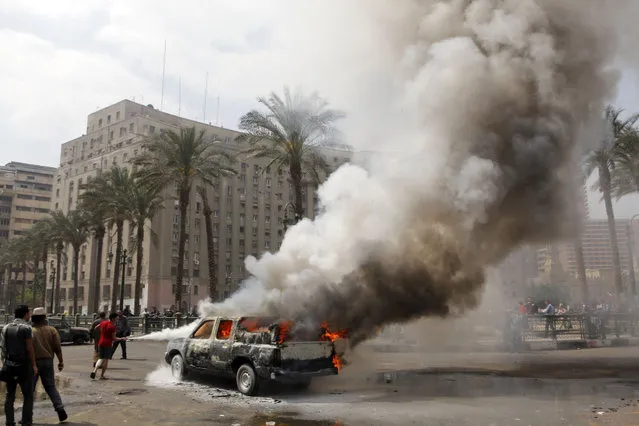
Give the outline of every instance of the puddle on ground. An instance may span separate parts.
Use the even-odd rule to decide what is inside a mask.
[[[251,426],[261,426],[270,425],[277,426],[346,426],[346,424],[340,421],[316,420],[299,419],[292,417],[284,417],[280,415],[274,415],[270,416],[266,415],[258,415],[253,418],[249,424]],[[236,425],[243,426],[240,422]]]
[[[43,388],[40,380],[38,380],[35,391],[34,400],[35,402],[44,401],[48,400],[49,398]],[[72,379],[67,377],[57,375],[55,378],[56,387],[59,391],[63,389],[69,388],[71,385]],[[4,382],[0,382],[0,401],[4,401],[6,393],[6,385]],[[18,385],[16,393],[16,401],[22,401],[22,393]],[[4,410],[1,403],[0,405],[0,412],[4,414]]]
[[[611,397],[625,397],[630,394],[635,395],[639,386],[639,380],[631,383],[611,379],[587,380],[544,379],[523,377],[513,377],[482,373],[454,373],[444,374],[425,371],[397,371],[377,374],[374,381],[378,385],[384,385],[397,389],[408,388],[416,392],[423,397],[485,397],[512,396],[516,395],[542,399],[551,398],[568,398],[576,396],[592,396],[603,395]]]

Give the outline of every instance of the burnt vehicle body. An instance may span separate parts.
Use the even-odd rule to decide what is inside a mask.
[[[170,365],[174,377],[181,379],[192,373],[197,373],[222,377],[235,378],[238,390],[243,394],[252,395],[257,393],[260,383],[270,380],[294,385],[299,388],[308,388],[313,377],[335,375],[340,371],[335,361],[337,356],[332,340],[321,340],[321,332],[310,333],[291,338],[287,323],[273,323],[272,319],[251,317],[209,317],[201,319],[189,337],[172,340],[168,343],[164,360]]]

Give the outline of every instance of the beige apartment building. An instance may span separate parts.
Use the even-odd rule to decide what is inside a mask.
[[[49,217],[52,199],[53,179],[57,168],[16,162],[12,162],[0,167],[0,245],[9,240],[22,236],[38,221]],[[6,286],[3,286],[1,293],[2,301],[1,306],[6,304]],[[27,286],[33,283],[33,274],[28,270],[27,279]],[[22,274],[18,275],[18,286],[23,282]],[[6,284],[8,276],[5,272],[2,282]],[[23,270],[15,266],[13,273],[18,269]]]
[[[258,256],[264,252],[277,250],[283,238],[285,215],[293,199],[287,171],[266,167],[269,161],[238,157],[235,167],[238,175],[223,179],[208,190],[213,212],[213,228],[217,253],[218,300],[228,297],[247,276],[243,261],[249,255]],[[76,208],[81,185],[93,177],[115,165],[131,167],[130,162],[141,150],[145,140],[168,129],[177,131],[182,127],[194,127],[205,131],[206,137],[231,153],[237,154],[244,148],[234,141],[239,132],[182,118],[128,100],[124,100],[89,115],[85,135],[61,145],[60,167],[54,178],[54,195],[50,208],[67,212]],[[168,190],[165,207],[148,228],[158,236],[154,243],[148,237],[144,245],[143,286],[142,307],[163,309],[173,305],[178,253],[179,217],[177,204]],[[191,198],[186,227],[188,235],[185,257],[185,281],[183,290],[184,308],[190,308],[200,300],[208,297],[208,274],[205,225],[201,199],[194,191]],[[115,253],[115,230],[110,230],[105,238],[100,285],[100,307],[108,307],[111,295],[114,265],[109,262],[109,253]],[[91,240],[82,247],[79,270],[79,311],[87,313],[91,267],[96,254]],[[61,269],[61,299],[58,311],[71,313],[72,299],[71,253],[69,248],[66,264]],[[313,217],[317,208],[316,185],[309,180],[306,187],[304,203],[307,217]],[[133,288],[136,265],[125,265],[125,305],[133,305]],[[337,167],[350,159],[351,152],[338,149],[325,149],[324,153],[331,167]],[[125,248],[131,250],[132,244],[125,240]],[[125,235],[129,235],[129,229],[125,225]]]

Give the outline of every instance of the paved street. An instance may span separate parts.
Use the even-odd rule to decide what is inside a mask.
[[[282,387],[270,387],[258,398],[243,397],[233,390],[233,383],[205,380],[194,383],[174,383],[167,369],[158,369],[164,348],[162,343],[130,342],[128,360],[113,359],[109,381],[91,381],[88,376],[91,362],[91,346],[64,347],[67,366],[59,381],[72,425],[231,425],[256,426],[272,420],[279,425],[321,426],[346,425],[620,425],[639,424],[639,348],[614,348],[523,354],[402,354],[356,353],[342,376],[317,380],[308,392],[300,395]],[[48,401],[39,396],[35,413],[37,424],[57,424],[54,413]]]

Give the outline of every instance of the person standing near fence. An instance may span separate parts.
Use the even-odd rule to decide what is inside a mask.
[[[57,330],[54,327],[47,325],[46,314],[44,307],[34,308],[32,317],[33,329],[33,342],[37,367],[38,371],[34,378],[34,390],[39,377],[44,389],[49,397],[57,414],[60,422],[65,421],[68,417],[55,383],[55,373],[53,359],[55,354],[58,359],[58,371],[62,371],[64,367],[60,336]]]
[[[90,334],[93,340],[94,348],[93,365],[91,366],[95,367],[96,363],[98,360],[98,344],[100,337],[100,324],[106,320],[106,313],[101,311],[98,317],[92,324],[90,330]]]
[[[30,314],[29,306],[21,305],[15,309],[15,320],[5,326],[2,330],[0,347],[2,351],[3,368],[6,379],[6,391],[4,408],[7,426],[15,426],[14,408],[17,386],[20,386],[23,396],[22,418],[21,425],[26,426],[32,426],[34,394],[34,377],[38,372],[35,357],[32,326],[29,324]]]
[[[121,338],[125,338],[131,335],[131,329],[128,320],[127,316],[122,312],[118,312],[117,316],[116,327],[116,337]],[[126,360],[127,358],[127,350],[126,339],[121,340],[115,340],[113,347],[113,356],[117,348],[121,345],[121,349],[122,353],[121,359]]]

